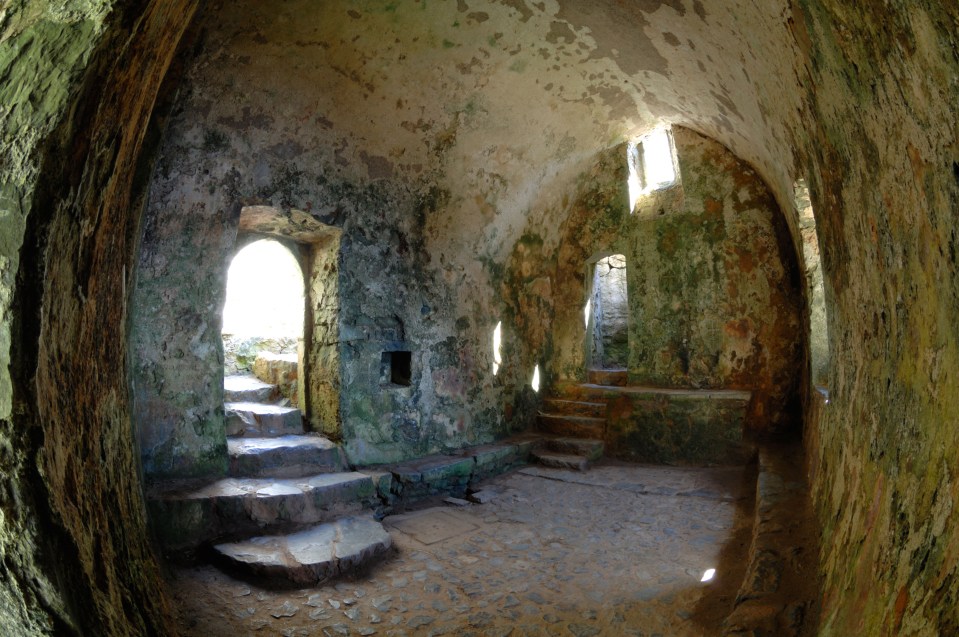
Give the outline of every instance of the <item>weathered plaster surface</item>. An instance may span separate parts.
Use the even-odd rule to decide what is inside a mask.
[[[417,391],[474,385],[489,408],[488,423],[524,404],[532,347],[547,343],[518,337],[537,332],[504,322],[504,369],[489,378],[488,333],[510,311],[500,287],[509,254],[554,254],[578,175],[589,170],[597,153],[665,119],[713,137],[757,170],[786,210],[796,178],[807,178],[817,219],[830,331],[829,404],[812,403],[805,424],[825,540],[823,634],[933,635],[959,632],[957,473],[959,242],[955,222],[959,201],[957,132],[959,7],[932,0],[852,3],[836,0],[478,2],[451,2],[209,3],[210,27],[198,67],[182,86],[192,126],[174,125],[158,185],[160,199],[173,201],[172,183],[203,226],[244,198],[312,210],[372,256],[388,228],[390,246],[408,245],[407,257],[390,247],[382,281],[400,282],[403,260],[416,260],[417,282],[399,295],[408,340],[429,356],[429,373],[419,372]],[[0,8],[0,117],[3,149],[0,159],[0,408],[4,486],[0,546],[9,577],[0,585],[0,608],[13,634],[63,633],[78,625],[100,634],[167,632],[135,503],[128,399],[118,380],[123,358],[121,293],[132,269],[130,241],[115,243],[118,215],[138,208],[117,203],[134,176],[135,139],[153,103],[147,96],[163,70],[192,4],[176,2],[56,2],[13,0]],[[386,441],[382,457],[458,438],[431,434],[414,442]],[[453,307],[448,316],[413,319],[412,306]],[[47,388],[39,398],[34,383],[42,336]],[[523,285],[546,299],[552,280],[532,275]],[[46,271],[59,278],[43,286],[42,250],[52,238],[56,244]],[[792,242],[801,246],[797,215],[787,216]],[[192,209],[231,189],[213,211]],[[123,20],[104,20],[112,6],[128,9]],[[91,573],[76,563],[106,553]],[[434,354],[447,339],[445,362],[433,368]],[[115,132],[87,146],[90,131]],[[50,308],[38,333],[39,306]],[[100,125],[87,126],[102,105]]]

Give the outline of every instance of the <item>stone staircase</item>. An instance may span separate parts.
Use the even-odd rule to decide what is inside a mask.
[[[604,444],[601,440],[578,438],[544,438],[540,444],[531,451],[531,458],[540,464],[547,467],[580,471],[587,471],[592,464],[602,458],[604,450]]]
[[[604,455],[607,419],[607,401],[600,395],[596,396],[565,391],[560,392],[544,398],[542,407],[537,419],[539,431],[550,436],[533,452],[532,456],[539,464],[549,467],[584,471]],[[621,386],[626,384],[626,370],[589,370],[589,382],[612,386]]]
[[[339,575],[388,553],[392,543],[389,535],[371,512],[381,505],[376,475],[351,471],[340,446],[321,436],[304,432],[302,415],[298,409],[274,403],[280,396],[276,386],[248,376],[225,377],[225,408],[230,477],[203,484],[185,481],[157,485],[148,496],[150,515],[164,551],[171,556],[195,556],[203,552],[229,570],[282,584],[306,585]]]
[[[626,369],[589,369],[585,383],[559,382],[544,399],[538,418],[538,428],[542,433],[563,438],[586,439],[604,442],[606,455],[627,461],[676,464],[739,464],[755,453],[751,443],[743,439],[744,423],[751,396],[750,391],[719,389],[670,388],[630,385]]]

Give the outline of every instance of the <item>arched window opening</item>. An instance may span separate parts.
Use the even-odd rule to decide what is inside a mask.
[[[629,170],[628,185],[630,214],[634,209],[641,195],[669,186],[675,182],[677,177],[676,171],[674,146],[669,128],[662,128],[653,131],[636,141],[627,145],[627,161]]]
[[[600,259],[594,266],[593,277],[592,296],[588,304],[592,315],[591,367],[603,369],[626,369],[628,354],[628,331],[629,317],[626,260],[625,255],[615,254]]]

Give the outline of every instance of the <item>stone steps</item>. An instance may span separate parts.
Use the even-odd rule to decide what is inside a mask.
[[[214,558],[229,569],[271,581],[301,585],[313,585],[349,572],[387,554],[392,545],[391,537],[381,524],[370,517],[349,516],[290,534],[254,537],[243,541],[214,545]]]
[[[339,515],[354,513],[363,508],[370,508],[377,503],[376,488],[371,476],[356,472],[339,472],[296,478],[229,478],[203,485],[169,485],[153,490],[147,499],[150,515],[160,528],[159,534],[165,550],[172,553],[188,553],[209,541],[227,537],[240,537],[261,533],[268,528],[288,528],[332,520]]]
[[[554,398],[550,397],[543,400],[543,412],[556,415],[565,415],[598,418],[605,418],[606,412],[606,403],[601,401],[592,402],[592,401],[571,400],[564,398]]]
[[[244,375],[233,375],[224,377],[224,389],[225,401],[230,403],[239,402],[254,402],[258,403],[269,402],[275,399],[278,395],[277,387],[263,382],[254,376]]]
[[[540,413],[537,418],[540,431],[550,434],[562,436],[598,439],[602,440],[605,436],[606,419],[603,418],[546,413]]]
[[[343,471],[347,469],[346,459],[340,446],[321,436],[304,434],[269,437],[230,438],[227,442],[228,446],[230,475],[237,477],[259,477],[290,478]]]
[[[587,471],[590,465],[589,460],[584,456],[578,455],[562,454],[546,450],[533,450],[532,457],[541,465],[552,468],[581,471]]]
[[[608,386],[626,386],[628,383],[628,374],[626,368],[608,369],[598,369],[592,368],[587,370],[587,383]]]
[[[531,454],[531,459],[546,467],[580,471],[587,471],[592,463],[602,458],[604,450],[604,444],[601,440],[578,438],[545,438],[537,443]]]
[[[246,436],[259,437],[272,437],[304,433],[302,415],[299,409],[253,402],[229,402],[224,404],[226,433],[228,437]]]
[[[551,438],[544,442],[545,447],[552,452],[563,454],[581,456],[592,462],[598,461],[603,455],[605,446],[602,440],[579,438]]]

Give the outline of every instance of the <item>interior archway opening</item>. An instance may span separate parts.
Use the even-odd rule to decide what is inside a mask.
[[[269,398],[300,407],[298,379],[299,353],[303,339],[304,315],[304,279],[301,267],[295,255],[279,241],[271,239],[258,239],[241,248],[233,258],[228,271],[226,297],[223,313],[222,335],[224,350],[224,375],[229,385],[257,386],[257,382],[276,386]]]
[[[592,292],[589,302],[589,312],[592,326],[590,344],[590,366],[595,369],[616,370],[626,370],[629,349],[628,340],[629,312],[627,282],[626,257],[620,253],[601,258],[594,266]]]

